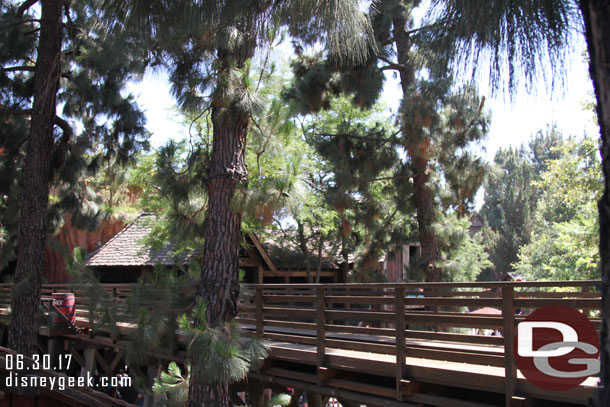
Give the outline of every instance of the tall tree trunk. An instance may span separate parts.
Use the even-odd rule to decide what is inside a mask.
[[[438,239],[432,228],[435,221],[435,214],[434,195],[428,184],[429,179],[428,170],[428,159],[430,147],[430,139],[423,141],[419,140],[415,141],[409,139],[409,135],[403,123],[403,134],[405,146],[414,166],[414,199],[416,208],[421,251],[421,263],[424,269],[426,281],[441,281],[441,272],[437,265],[439,257]],[[403,99],[407,97],[412,90],[412,86],[415,81],[415,75],[412,63],[409,57],[411,43],[407,27],[406,18],[401,17],[393,19],[393,35],[396,46]]]
[[[46,215],[47,211],[50,179],[50,168],[53,145],[53,130],[56,113],[56,95],[59,84],[61,64],[62,20],[63,2],[56,0],[42,0],[41,13],[41,27],[36,65],[34,97],[25,163],[24,178],[20,199],[19,245],[12,301],[12,321],[9,330],[9,347],[21,354],[31,355],[36,351],[38,330],[38,314],[41,279],[44,265],[44,252],[46,233]]]
[[[212,101],[213,142],[209,168],[206,175],[208,199],[205,240],[200,280],[198,287],[198,294],[207,304],[207,322],[210,327],[221,327],[237,315],[239,288],[239,258],[241,213],[234,208],[232,202],[236,188],[239,183],[247,183],[248,172],[245,162],[246,138],[249,122],[249,113],[238,106],[238,101],[227,102],[223,99]],[[232,407],[228,383],[217,382],[209,384],[200,378],[198,373],[193,369],[189,386],[189,407]],[[255,44],[246,40],[239,50],[218,49],[218,86],[239,86],[228,79],[234,68],[243,69],[246,60],[252,56]],[[216,90],[221,94],[227,90]]]
[[[347,238],[341,230],[341,252],[342,262],[340,265],[340,283],[346,283],[350,282],[349,279],[349,259],[347,245]]]
[[[318,246],[317,263],[316,274],[316,284],[320,283],[321,274],[322,262],[322,256],[324,240],[321,234],[319,239]]]
[[[592,78],[597,101],[597,111],[601,137],[602,168],[604,175],[604,192],[599,203],[601,272],[602,286],[602,312],[603,326],[601,336],[601,361],[600,384],[594,398],[594,404],[598,406],[610,406],[610,260],[610,23],[610,0],[580,0],[580,6],[585,22],[585,30],[590,60],[590,74]]]
[[[435,211],[434,196],[433,192],[428,185],[429,178],[428,171],[428,161],[425,157],[427,153],[423,151],[418,151],[417,148],[408,149],[415,166],[414,183],[414,198],[416,206],[417,218],[421,249],[421,259],[420,263],[424,270],[426,282],[434,282],[441,281],[441,271],[437,264],[439,257],[438,239],[432,227],[435,221]]]
[[[214,139],[211,163],[207,176],[208,197],[209,201],[206,224],[206,237],[198,293],[207,302],[207,319],[210,327],[218,327],[230,321],[237,313],[239,289],[239,249],[241,214],[232,208],[232,200],[237,184],[247,180],[247,171],[244,160],[248,120],[247,116],[230,115],[215,107],[212,114]],[[194,370],[190,382],[189,407],[210,406],[230,406],[230,397],[227,383],[205,383],[198,379]]]
[[[307,283],[313,283],[312,269],[309,257],[309,251],[307,245],[307,243],[304,232],[304,227],[303,223],[297,220],[297,231],[299,242],[299,246],[304,257],[305,266]]]

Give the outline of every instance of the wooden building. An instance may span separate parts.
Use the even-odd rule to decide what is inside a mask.
[[[127,283],[134,282],[141,276],[153,270],[156,265],[169,267],[178,265],[186,266],[193,260],[197,261],[201,255],[201,251],[197,250],[184,254],[175,254],[175,245],[171,243],[158,250],[146,246],[144,239],[152,230],[156,217],[150,214],[141,214],[133,222],[126,226],[101,247],[89,255],[87,261],[87,266],[93,269],[102,283]],[[285,283],[304,282],[305,271],[297,252],[282,251],[281,256],[274,245],[270,254],[267,249],[269,243],[262,244],[254,233],[247,233],[244,237],[244,243],[240,250],[240,266],[246,273],[245,282],[252,283],[263,283],[280,282]],[[337,282],[339,269],[335,264],[325,263],[321,274],[324,282]]]

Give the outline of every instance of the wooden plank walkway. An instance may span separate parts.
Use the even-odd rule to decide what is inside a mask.
[[[531,310],[548,305],[566,305],[586,312],[597,329],[601,329],[599,281],[571,281],[573,282],[345,284],[252,285],[253,299],[241,304],[238,319],[246,333],[262,337],[271,353],[261,369],[251,372],[251,377],[264,383],[305,388],[313,386],[330,394],[340,394],[355,401],[371,398],[370,405],[397,405],[478,406],[517,406],[529,399],[536,399],[539,405],[586,404],[596,386],[597,378],[592,376],[574,389],[561,392],[545,391],[530,384],[516,368],[512,355],[515,327]],[[91,345],[121,348],[122,339],[87,336],[64,332],[61,337]],[[82,296],[83,288],[65,285],[44,285],[42,294],[48,299],[53,292],[75,292],[77,308],[86,309],[87,299]],[[132,288],[128,285],[103,285],[120,306],[129,298]],[[126,322],[118,325],[119,334],[126,337],[138,327]],[[0,285],[0,306],[7,304],[10,285]],[[470,312],[485,307],[497,308],[499,315],[483,315]],[[86,312],[78,311],[77,325],[82,328],[89,327]],[[185,344],[188,338],[177,332],[179,343]],[[181,352],[172,358],[184,362],[185,353]],[[40,333],[52,337],[54,333],[43,327]],[[155,357],[172,359],[161,351]]]

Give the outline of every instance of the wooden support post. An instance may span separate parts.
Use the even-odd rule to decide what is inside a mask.
[[[95,360],[95,346],[90,345],[85,348],[84,353],[84,366],[81,367],[81,372],[80,377],[87,377],[87,373],[91,376],[95,375],[94,374]]]
[[[406,348],[405,325],[405,290],[404,286],[397,287],[394,288],[395,294],[394,302],[395,314],[395,327],[396,362],[396,369],[395,373],[396,379],[396,397],[398,400],[402,400],[403,394],[403,386],[402,382],[405,378],[406,374]]]
[[[316,318],[315,318],[317,330],[316,342],[317,348],[317,369],[319,370],[323,367],[325,360],[325,326],[326,322],[325,313],[325,288],[322,286],[317,286],[316,289]]]
[[[503,308],[502,312],[503,318],[504,356],[505,358],[505,395],[506,407],[510,407],[512,399],[516,389],[517,370],[514,355],[515,319],[514,292],[514,287],[502,287],[502,302]]]
[[[249,405],[252,407],[265,407],[265,401],[263,387],[262,382],[255,380],[250,380],[248,383],[248,387]]]
[[[263,288],[259,286],[255,288],[255,308],[256,316],[255,314],[256,322],[256,332],[257,336],[262,337],[264,334],[264,309]]]
[[[309,391],[307,391],[307,393],[308,407],[324,407],[323,400],[323,396],[320,394]]]
[[[293,393],[291,396],[291,400],[289,406],[290,407],[299,407],[299,401],[304,390],[295,388]]]
[[[263,284],[264,274],[264,270],[263,266],[259,264],[257,268],[257,272],[256,279],[257,284]]]
[[[51,363],[51,367],[54,368],[57,366],[59,352],[59,348],[60,344],[57,338],[51,337],[47,340],[47,348]]]

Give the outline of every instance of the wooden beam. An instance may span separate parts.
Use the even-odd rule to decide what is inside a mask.
[[[317,369],[319,370],[323,367],[325,360],[326,347],[325,328],[326,321],[325,310],[325,290],[323,286],[318,286],[316,289],[316,301],[315,299],[316,311],[315,317],[316,325],[316,329]]]
[[[395,316],[395,336],[396,340],[395,344],[396,348],[396,372],[395,376],[396,380],[396,398],[401,401],[403,397],[402,381],[406,378],[406,343],[405,332],[406,328],[405,319],[405,287],[395,287],[394,292],[395,296],[394,300]]]
[[[98,364],[98,365],[106,376],[111,376],[112,374],[108,365],[102,356],[96,348],[95,350],[95,359]]]
[[[506,407],[511,407],[513,397],[515,393],[517,380],[517,369],[515,361],[514,352],[515,320],[514,287],[502,287],[502,305],[503,327],[505,366],[505,399]]]
[[[84,351],[84,360],[85,364],[81,366],[81,372],[80,377],[87,377],[87,375],[94,376],[95,358],[95,349],[92,345],[88,345]]]
[[[80,355],[76,349],[71,349],[70,352],[73,357],[73,359],[81,366],[81,370],[86,364],[85,361],[81,355]]]
[[[256,235],[253,233],[248,233],[248,235],[252,241],[258,252],[264,261],[268,268],[272,271],[276,271],[276,268],[271,259],[264,248],[262,246]]]
[[[118,364],[125,355],[125,350],[121,348],[112,361],[109,367],[109,371],[112,372],[115,370]]]

